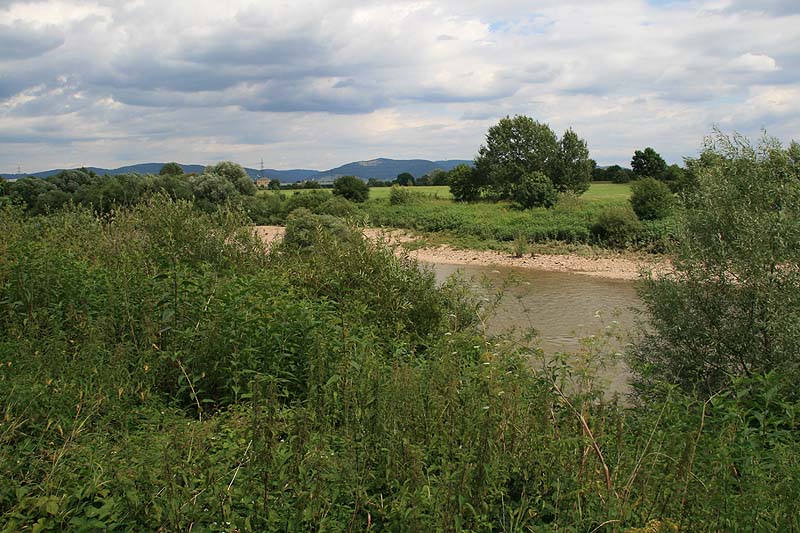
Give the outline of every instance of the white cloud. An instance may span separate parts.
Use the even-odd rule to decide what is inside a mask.
[[[471,158],[483,140],[486,128],[506,114],[528,114],[561,130],[571,126],[588,141],[593,156],[601,163],[627,163],[633,150],[651,144],[671,161],[693,154],[714,123],[756,135],[760,126],[784,136],[798,134],[797,95],[800,85],[800,17],[790,3],[774,0],[760,10],[757,2],[744,1],[650,3],[643,0],[575,1],[402,1],[315,0],[304,3],[230,1],[222,11],[216,1],[99,0],[95,2],[57,1],[0,3],[0,18],[14,27],[0,38],[0,48],[15,52],[0,57],[0,172],[21,165],[32,170],[79,163],[114,166],[148,159],[204,163],[230,157],[252,165],[263,156],[269,167],[331,167],[350,160],[375,157]]]

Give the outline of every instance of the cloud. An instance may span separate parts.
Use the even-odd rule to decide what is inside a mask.
[[[694,153],[714,123],[743,131],[764,126],[782,135],[798,135],[798,116],[792,109],[800,82],[800,11],[795,2],[727,0],[671,1],[610,0],[606,2],[500,0],[493,2],[435,0],[311,0],[303,5],[230,1],[223,12],[212,0],[157,2],[153,0],[53,0],[0,2],[0,164],[0,168],[65,166],[70,162],[110,165],[156,159],[209,163],[216,157],[254,162],[263,156],[268,166],[329,168],[352,159],[378,157],[472,158],[487,129],[503,115],[528,114],[561,130],[571,126],[587,140],[593,157],[603,164],[628,162],[634,149],[651,144],[673,161]]]

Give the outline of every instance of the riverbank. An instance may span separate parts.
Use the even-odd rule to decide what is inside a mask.
[[[670,268],[669,262],[662,260],[652,260],[631,254],[621,254],[608,256],[588,257],[575,254],[555,254],[543,253],[527,254],[522,257],[515,257],[511,254],[496,251],[460,249],[446,244],[409,249],[406,254],[422,262],[466,265],[487,266],[494,265],[557,272],[564,272],[622,280],[633,280],[638,279],[642,271],[652,271],[658,274],[667,272]],[[402,246],[417,241],[416,237],[402,230],[388,230],[369,228],[364,231],[366,236],[374,240],[382,239],[389,243]],[[256,232],[266,243],[270,244],[283,236],[284,228],[280,226],[255,226]]]

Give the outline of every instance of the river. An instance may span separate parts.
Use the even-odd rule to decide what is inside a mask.
[[[578,274],[506,267],[491,267],[433,264],[433,269],[440,283],[458,271],[479,294],[493,301],[494,295],[505,286],[504,295],[491,318],[486,323],[490,333],[524,332],[533,328],[537,333],[538,345],[549,358],[558,353],[577,353],[585,346],[581,339],[592,339],[598,350],[592,357],[602,358],[606,364],[599,374],[606,391],[625,393],[628,389],[629,372],[621,358],[614,359],[611,354],[623,350],[630,334],[636,326],[638,314],[635,309],[642,306],[633,282]]]

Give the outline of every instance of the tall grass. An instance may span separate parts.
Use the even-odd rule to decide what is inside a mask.
[[[158,200],[101,220],[80,209],[29,219],[13,208],[0,209],[0,397],[0,531],[121,530],[303,531],[308,530],[467,531],[622,531],[634,528],[704,530],[791,530],[800,527],[794,507],[800,495],[797,405],[778,401],[764,384],[701,402],[668,388],[651,391],[648,401],[629,409],[605,400],[589,388],[564,387],[572,371],[557,362],[539,371],[530,363],[538,352],[507,339],[486,337],[474,326],[480,305],[457,281],[437,288],[432,273],[378,245],[343,237],[318,220],[309,243],[279,246],[267,254],[236,212],[199,213],[186,203]]]

